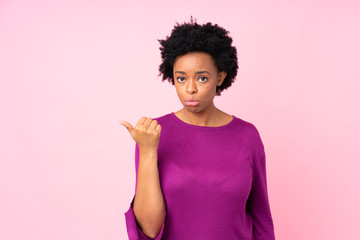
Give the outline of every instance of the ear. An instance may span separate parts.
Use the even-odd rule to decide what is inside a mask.
[[[219,71],[218,77],[218,81],[217,85],[220,86],[224,80],[227,74],[225,71],[221,71],[220,73]]]

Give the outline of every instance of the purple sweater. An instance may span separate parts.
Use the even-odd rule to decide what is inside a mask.
[[[254,125],[233,115],[232,121],[225,125],[218,127],[211,127],[192,125],[180,120],[173,112],[156,118],[162,129],[158,149],[158,162],[160,183],[166,206],[165,219],[161,230],[155,240],[172,240],[271,240],[275,239],[273,223],[268,199],[266,175],[266,160],[263,143],[257,130]],[[147,239],[153,239],[146,236],[136,222],[133,210],[134,195],[129,208],[125,215],[127,231],[130,240]],[[135,157],[136,185],[139,160],[139,148],[135,143]]]

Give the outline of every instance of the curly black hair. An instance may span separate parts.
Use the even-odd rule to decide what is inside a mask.
[[[191,16],[190,22],[181,24],[177,23],[172,31],[170,36],[167,36],[165,40],[158,40],[162,46],[160,48],[161,52],[162,62],[159,67],[159,76],[163,75],[162,81],[168,80],[174,86],[173,69],[174,62],[177,56],[185,54],[189,52],[205,52],[211,55],[218,70],[226,72],[227,74],[222,84],[216,88],[216,95],[220,96],[222,91],[231,86],[234,81],[237,74],[238,67],[237,58],[237,52],[235,47],[231,46],[233,39],[227,35],[229,32],[216,24],[214,25],[209,22],[200,26]]]

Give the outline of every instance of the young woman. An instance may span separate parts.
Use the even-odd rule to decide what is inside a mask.
[[[222,91],[230,87],[234,81],[238,69],[236,48],[231,45],[232,41],[226,30],[216,24],[209,23],[200,25],[191,19],[190,23],[177,24],[165,40],[160,40],[162,60],[159,70],[163,77],[175,86],[179,99],[183,105],[183,109],[155,118],[142,117],[134,127],[126,121],[120,121],[128,130],[135,142],[135,158],[136,180],[135,195],[125,216],[128,236],[130,240],[140,239],[189,240],[275,240],[273,222],[268,199],[264,145],[256,128],[253,124],[222,111],[215,106],[213,100],[215,96],[220,96]]]

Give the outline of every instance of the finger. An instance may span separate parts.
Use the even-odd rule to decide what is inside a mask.
[[[157,126],[156,124],[155,130],[159,132],[161,132],[161,125],[159,123]]]
[[[131,133],[134,128],[129,122],[125,121],[119,121],[120,124],[126,127],[129,132]]]
[[[152,128],[156,129],[156,127],[158,124],[157,120],[152,120],[152,122],[150,124],[150,128]]]
[[[143,125],[147,118],[144,116],[143,117],[139,119],[138,123],[136,125],[138,126]]]
[[[148,126],[149,127],[152,121],[152,118],[147,118],[143,125],[146,126]]]

